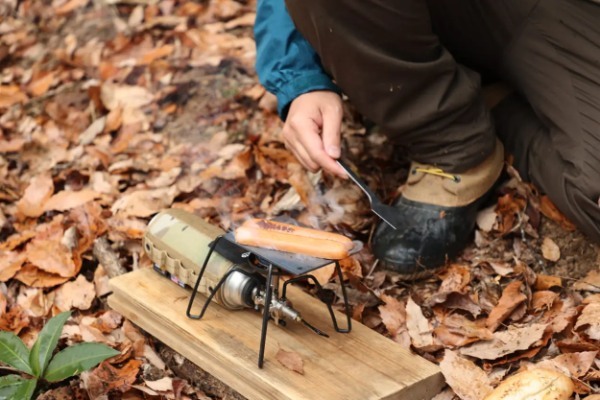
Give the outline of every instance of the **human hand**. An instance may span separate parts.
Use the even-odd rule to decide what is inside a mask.
[[[340,157],[340,130],[342,118],[342,100],[338,94],[328,91],[315,91],[299,95],[291,104],[283,130],[284,142],[304,167],[315,173],[319,168],[343,178],[348,178],[345,172],[334,160]]]

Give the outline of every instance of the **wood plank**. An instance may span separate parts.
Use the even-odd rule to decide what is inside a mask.
[[[260,335],[261,315],[252,310],[230,311],[212,303],[202,321],[190,320],[185,314],[189,292],[149,269],[142,269],[111,279],[113,294],[109,298],[109,305],[146,331],[153,335],[249,399],[411,399],[429,399],[441,390],[444,382],[437,366],[411,353],[392,341],[354,321],[351,334],[339,334],[332,329],[326,307],[318,300],[296,288],[291,288],[288,297],[307,320],[330,334],[330,338],[320,337],[299,324],[291,322],[284,328],[270,324],[265,355],[265,367],[261,370],[256,366]],[[300,354],[304,362],[304,376],[289,370],[276,361],[275,356],[280,348]],[[198,309],[203,303],[204,297],[198,296],[196,303]],[[337,318],[342,319],[343,314],[339,313]]]

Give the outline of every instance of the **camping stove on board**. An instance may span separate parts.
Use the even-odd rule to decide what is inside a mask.
[[[304,320],[298,311],[293,308],[286,296],[287,285],[300,281],[311,281],[317,289],[319,297],[327,306],[335,331],[347,334],[351,329],[351,319],[348,301],[338,260],[332,260],[237,244],[232,231],[226,233],[195,215],[178,209],[169,209],[158,214],[150,221],[143,240],[144,249],[152,261],[156,270],[182,286],[193,288],[186,312],[189,318],[201,320],[211,300],[230,310],[250,308],[263,313],[258,362],[259,369],[263,367],[268,320],[272,319],[277,325],[284,325],[288,319],[302,324],[321,336],[328,335]],[[340,328],[332,307],[334,296],[325,299],[325,291],[311,272],[334,262],[336,273],[340,281],[346,319],[346,328]],[[197,292],[208,296],[199,314],[191,313]],[[294,276],[282,283],[279,293],[279,279],[282,274]],[[362,244],[356,241],[352,253],[359,251]]]

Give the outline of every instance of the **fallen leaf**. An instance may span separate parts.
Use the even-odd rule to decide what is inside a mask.
[[[536,277],[535,288],[537,290],[545,290],[549,289],[553,287],[562,287],[562,280],[560,277],[545,275],[538,274]]]
[[[489,232],[493,229],[496,224],[498,215],[495,211],[496,206],[494,205],[480,211],[477,215],[476,222],[479,229],[485,232]]]
[[[547,290],[543,290],[541,291],[537,291],[533,293],[532,298],[532,303],[531,305],[532,309],[539,311],[540,310],[547,310],[551,309],[554,303],[558,298],[559,294],[555,292]]]
[[[137,108],[147,105],[155,98],[146,88],[139,86],[117,85],[109,83],[104,83],[101,87],[100,97],[105,107],[109,110],[113,110],[120,107]]]
[[[173,378],[169,377],[165,377],[154,381],[144,380],[147,386],[152,389],[159,392],[163,392],[172,391],[173,389]]]
[[[162,58],[169,56],[173,52],[174,48],[172,45],[163,45],[163,46],[155,48],[145,53],[138,61],[137,65],[146,65],[150,64],[156,60]]]
[[[45,317],[51,311],[53,300],[53,294],[46,295],[43,289],[23,287],[18,296],[17,297],[17,304],[31,317],[38,318]]]
[[[498,303],[489,314],[486,325],[490,330],[495,331],[510,314],[523,302],[528,298],[521,292],[522,282],[518,281],[513,281],[506,286]]]
[[[59,15],[64,15],[69,13],[73,11],[78,8],[85,6],[88,2],[90,0],[68,0],[60,6],[56,8],[55,9],[56,14]]]
[[[473,362],[459,356],[456,352],[446,349],[444,353],[444,357],[440,363],[440,369],[445,378],[447,383],[462,400],[479,400],[493,390],[485,371],[474,364]]]
[[[286,368],[290,370],[298,373],[302,375],[304,374],[304,364],[303,360],[299,354],[295,352],[290,351],[290,352],[284,350],[280,348],[277,353],[276,356],[277,361],[281,364]]]
[[[471,277],[468,266],[460,264],[452,264],[442,275],[442,282],[437,292],[425,301],[427,305],[432,305],[445,302],[448,297],[451,293],[464,293],[468,284],[470,283]]]
[[[34,97],[42,96],[47,92],[54,82],[55,74],[51,72],[42,75],[33,80],[27,85],[27,89],[28,93]]]
[[[600,270],[592,270],[583,278],[578,281],[573,285],[573,289],[580,291],[584,291],[599,292],[600,294]]]
[[[43,240],[38,239],[28,243],[25,249],[25,253],[28,261],[36,267],[49,273],[56,274],[62,277],[69,278],[73,277],[78,271],[72,257],[71,251],[63,244],[56,240],[51,239]]]
[[[380,296],[381,300],[385,302],[385,304],[378,307],[382,321],[391,335],[393,337],[397,336],[398,331],[402,328],[406,328],[406,310],[404,304],[393,297],[384,294]]]
[[[332,277],[335,271],[335,263],[330,263],[325,266],[311,272],[311,275],[313,275],[322,287],[323,286],[329,282],[329,281]]]
[[[8,251],[0,250],[0,282],[5,282],[14,277],[17,272],[21,269],[21,267],[25,261],[25,257],[23,253],[16,252],[12,251]]]
[[[50,198],[44,205],[44,211],[50,211],[52,210],[63,211],[78,207],[99,197],[100,194],[90,189],[83,189],[79,191],[64,190],[57,193]]]
[[[517,351],[527,349],[543,337],[546,324],[532,324],[532,325],[516,328],[511,327],[504,331],[498,331],[493,334],[493,339],[489,341],[484,341],[475,343],[461,349],[459,353],[481,359],[490,360],[494,360]]]
[[[95,292],[93,283],[87,281],[83,275],[79,275],[75,281],[71,281],[64,284],[55,291],[55,295],[54,304],[60,312],[68,311],[74,308],[82,310],[87,310],[90,308],[95,297]]]
[[[87,145],[93,142],[98,135],[103,132],[107,123],[107,117],[101,117],[93,121],[87,129],[79,135],[79,144],[83,145]]]
[[[595,302],[586,305],[579,316],[575,325],[575,329],[578,330],[583,327],[584,328],[583,332],[592,339],[595,340],[600,341],[600,303]]]
[[[569,376],[579,378],[587,373],[594,363],[598,351],[589,351],[587,352],[581,352],[562,354],[551,359],[541,361],[535,364],[535,367],[555,370]]]
[[[124,216],[147,217],[169,206],[177,194],[177,189],[173,187],[148,190],[139,190],[128,193],[122,196],[115,202],[111,208],[112,212],[119,215]]]
[[[99,398],[104,395],[113,390],[123,393],[129,390],[135,381],[141,365],[141,361],[132,359],[120,368],[113,366],[105,360],[96,368],[90,372],[85,372],[81,374],[82,386],[87,392],[90,398]]]
[[[35,176],[25,190],[23,197],[17,202],[17,209],[27,217],[38,217],[44,213],[44,205],[46,202],[52,195],[54,191],[54,186],[52,178],[48,173],[47,174]]]
[[[409,297],[407,302],[406,309],[407,316],[406,321],[408,332],[411,338],[411,342],[415,348],[423,349],[432,348],[434,345],[433,331],[429,324],[428,319],[424,316],[420,307]]]
[[[123,320],[123,316],[117,312],[113,310],[108,310],[94,320],[91,325],[99,330],[104,333],[110,333],[121,325]]]
[[[26,264],[18,271],[14,278],[31,287],[43,288],[56,286],[69,280],[71,277],[63,277],[57,274],[49,273],[30,264]]]
[[[542,243],[541,248],[542,254],[544,258],[550,261],[557,262],[560,258],[560,250],[557,244],[549,237],[545,237]]]
[[[540,210],[543,215],[552,220],[556,222],[562,227],[568,231],[576,231],[576,226],[570,221],[569,221],[565,215],[561,213],[546,195],[542,195],[540,199]]]
[[[94,272],[94,284],[97,297],[101,297],[106,295],[112,292],[109,283],[110,278],[107,274],[103,266],[100,263]]]
[[[13,105],[18,103],[22,103],[28,100],[27,95],[21,91],[20,87],[16,85],[0,85],[0,109],[7,108]]]

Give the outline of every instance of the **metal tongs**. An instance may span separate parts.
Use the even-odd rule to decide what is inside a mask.
[[[383,204],[379,198],[351,168],[341,160],[336,160],[339,165],[344,169],[352,181],[367,195],[373,212],[393,229],[396,230],[397,228],[392,222],[397,211],[393,207]]]

